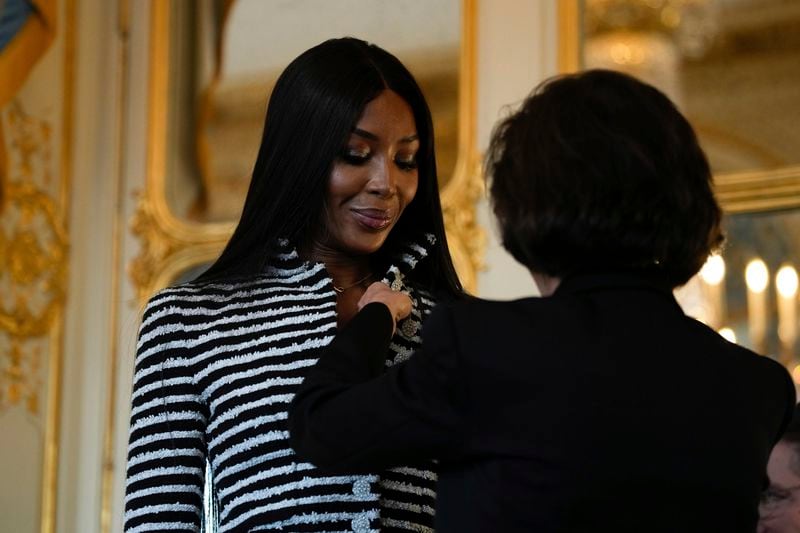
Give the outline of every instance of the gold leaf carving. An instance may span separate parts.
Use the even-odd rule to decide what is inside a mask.
[[[448,188],[443,195],[443,211],[449,246],[454,264],[464,287],[471,292],[475,292],[477,285],[477,275],[484,267],[483,260],[486,238],[484,230],[477,223],[475,207],[477,200],[481,197],[483,189],[480,173],[480,163],[476,161],[469,165],[466,177],[463,181],[457,194],[452,194],[452,188]]]
[[[42,342],[46,342],[55,321],[59,319],[65,301],[68,243],[62,215],[56,200],[46,190],[51,187],[52,127],[48,122],[28,115],[17,100],[8,106],[5,118],[9,127],[9,178],[5,190],[5,205],[0,222],[0,409],[23,403],[29,412],[36,413],[39,407],[38,391],[42,381],[41,372]]]
[[[9,202],[4,213],[4,221],[11,219],[10,231],[0,226],[0,286],[6,294],[11,295],[11,302],[5,301],[0,308],[0,330],[19,337],[29,337],[45,335],[49,331],[63,304],[65,291],[67,243],[65,231],[59,222],[54,201],[45,193],[30,183],[11,182],[7,189]]]
[[[39,390],[42,380],[40,372],[41,356],[41,349],[33,343],[28,343],[27,350],[23,349],[25,343],[20,338],[11,337],[9,344],[6,359],[0,372],[0,411],[8,407],[20,404],[24,404],[28,411],[33,414],[38,414],[39,408]]]
[[[152,204],[145,195],[140,195],[136,210],[130,223],[131,232],[138,237],[141,246],[139,253],[130,263],[128,267],[128,273],[137,291],[138,301],[144,301],[153,290],[152,285],[159,268],[167,257],[180,245],[179,241],[171,238],[165,231],[155,215]]]

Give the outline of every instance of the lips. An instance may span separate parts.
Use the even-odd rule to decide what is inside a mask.
[[[391,214],[388,210],[369,208],[353,208],[351,210],[357,222],[369,229],[374,230],[382,230],[389,226],[392,220]]]

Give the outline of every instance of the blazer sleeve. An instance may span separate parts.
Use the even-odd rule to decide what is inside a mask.
[[[438,306],[425,323],[422,346],[406,361],[392,367],[380,376],[393,329],[393,319],[387,307],[379,302],[364,307],[325,350],[301,386],[290,407],[289,424],[291,444],[297,453],[319,467],[338,472],[369,472],[403,464],[415,459],[438,457],[455,452],[464,443],[467,400],[450,311],[446,306]]]
[[[125,497],[124,532],[131,533],[160,530],[181,533],[194,533],[200,531],[206,451],[204,432],[206,419],[205,410],[186,362],[185,353],[186,340],[180,315],[174,312],[176,302],[162,296],[156,296],[150,302],[145,311],[138,339],[133,384]]]

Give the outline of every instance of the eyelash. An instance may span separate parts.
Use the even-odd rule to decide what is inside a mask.
[[[345,151],[340,156],[345,163],[356,166],[361,166],[368,162],[371,156],[371,153],[356,153]],[[409,160],[401,160],[395,159],[395,163],[402,171],[412,171],[418,169],[418,164],[416,158],[413,158]]]
[[[350,152],[344,151],[340,156],[342,160],[346,163],[351,165],[358,166],[365,164],[369,160],[370,154],[368,153],[364,154],[358,153],[358,154]]]
[[[415,158],[410,160],[395,160],[395,164],[403,171],[412,171],[418,169],[418,164]]]

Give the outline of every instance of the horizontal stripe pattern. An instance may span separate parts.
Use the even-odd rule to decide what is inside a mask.
[[[319,350],[329,344],[336,332],[336,295],[324,265],[304,262],[291,250],[278,253],[265,275],[222,283],[191,283],[161,291],[148,302],[140,329],[134,373],[125,508],[125,532],[157,531],[198,532],[202,521],[206,464],[210,465],[221,533],[252,531],[432,531],[436,476],[432,463],[412,465],[373,475],[327,476],[297,457],[288,445],[287,408],[300,384],[317,359]],[[413,245],[400,252],[401,261],[390,268],[383,282],[410,294],[415,304],[410,324],[395,336],[386,359],[387,367],[408,357],[419,344],[419,326],[435,304],[429,294],[407,285],[404,277],[427,253],[424,247]]]

